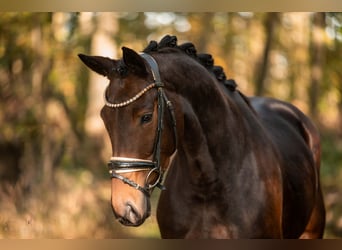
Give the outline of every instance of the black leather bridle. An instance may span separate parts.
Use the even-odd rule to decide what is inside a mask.
[[[144,53],[139,54],[144,58],[151,68],[154,82],[149,85],[135,96],[127,101],[115,104],[109,103],[105,95],[105,105],[112,108],[119,108],[127,106],[135,101],[148,91],[155,88],[157,89],[157,127],[153,151],[153,160],[149,160],[133,158],[119,157],[112,157],[108,164],[109,172],[112,178],[116,178],[144,193],[145,195],[149,196],[153,188],[157,187],[163,190],[166,188],[162,184],[164,172],[161,167],[161,145],[163,126],[164,111],[166,106],[170,114],[172,123],[175,145],[175,152],[177,149],[177,137],[176,122],[174,110],[172,103],[167,97],[163,89],[164,85],[161,80],[158,65],[152,56]],[[131,180],[121,175],[125,173],[137,172],[140,171],[149,171],[146,177],[144,187]],[[153,183],[149,183],[149,178],[153,173],[157,174],[157,178]]]

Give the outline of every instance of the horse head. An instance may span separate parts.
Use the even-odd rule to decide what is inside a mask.
[[[130,49],[123,47],[123,58],[119,60],[114,60],[107,57],[79,55],[80,59],[93,71],[108,78],[109,84],[104,94],[105,104],[101,111],[101,116],[110,138],[112,149],[112,156],[108,164],[110,174],[112,178],[111,185],[112,196],[111,201],[114,214],[121,223],[128,226],[140,226],[150,214],[150,195],[155,187],[162,187],[163,174],[169,165],[171,157],[175,152],[177,139],[176,122],[172,104],[165,92],[165,87],[159,76],[158,66],[152,57],[146,54],[139,54]]]

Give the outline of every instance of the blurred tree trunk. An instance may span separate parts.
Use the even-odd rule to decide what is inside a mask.
[[[109,140],[103,123],[100,117],[100,111],[103,106],[103,94],[108,83],[109,80],[91,71],[89,76],[88,99],[88,107],[86,112],[85,127],[86,132],[91,141],[91,145],[90,146],[98,155],[105,154],[107,158],[110,156],[110,152],[108,148],[109,144]],[[113,38],[118,31],[118,22],[116,13],[100,13],[95,16],[95,31],[92,37],[91,44],[90,54],[95,55],[104,56],[112,58],[117,58],[115,42]],[[94,162],[90,162],[90,168],[97,167],[96,165],[100,164],[99,159],[94,159]],[[107,142],[106,146],[104,148],[104,142]],[[100,152],[104,150],[106,152]]]
[[[32,67],[32,95],[36,102],[35,111],[38,119],[41,119],[41,137],[36,139],[40,140],[37,145],[40,149],[38,166],[41,166],[41,178],[44,183],[49,183],[52,179],[53,160],[52,141],[48,120],[46,116],[47,112],[46,108],[47,104],[48,96],[46,96],[46,91],[47,77],[51,67],[50,53],[47,53],[46,41],[49,41],[50,34],[45,33],[43,27],[49,21],[47,16],[39,14],[35,16],[34,26],[31,32],[31,38],[32,50],[34,51],[36,58]],[[37,169],[32,170],[37,176]],[[37,164],[31,166],[37,168]]]
[[[339,133],[341,137],[342,135],[342,74],[340,70],[337,74],[338,74],[339,78],[339,84],[338,88],[340,99],[338,105],[339,116],[338,119],[339,119],[338,122],[338,133]]]
[[[336,62],[336,66],[334,67],[338,68],[335,70],[337,78],[337,90],[339,93],[338,108],[338,122],[337,131],[341,137],[342,135],[342,72],[340,68],[341,66],[341,61],[342,60],[336,59],[340,61]],[[342,55],[342,43],[335,38],[335,42],[336,50],[335,49],[336,55]]]
[[[338,107],[338,116],[339,114],[338,121],[338,129],[337,129],[340,136],[342,136],[342,69],[341,71],[342,63],[341,57],[342,55],[342,43],[340,39],[336,36],[334,40],[335,45],[335,49],[333,57],[335,60],[334,67],[330,67],[335,69],[337,82],[337,89],[339,94]],[[335,16],[340,24],[342,23],[342,13],[334,13]],[[340,25],[339,30],[340,35],[342,32],[342,28]],[[330,61],[326,62],[329,63],[329,62]],[[328,50],[327,53],[328,55]]]
[[[113,39],[112,39],[117,31],[118,27],[116,13],[101,13],[96,16],[96,29],[93,35],[91,43],[91,49],[90,53],[93,55],[108,56],[106,57],[116,58],[116,46]],[[101,136],[104,132],[104,127],[99,115],[100,110],[103,106],[103,98],[102,100],[103,93],[108,83],[107,79],[91,71],[89,79],[89,87],[88,104],[87,117],[85,123],[86,132],[92,136]]]
[[[265,33],[266,36],[264,49],[258,64],[256,68],[256,83],[255,94],[258,96],[263,95],[265,91],[265,82],[269,65],[269,55],[272,47],[272,43],[274,38],[274,31],[278,16],[278,13],[271,12],[273,13],[267,13],[264,21]]]
[[[324,36],[326,24],[325,19],[325,13],[314,13],[313,15],[312,24],[310,44],[311,71],[311,82],[309,92],[309,106],[310,114],[313,118],[317,118],[318,114],[318,104],[320,91],[320,83],[322,80],[325,61],[325,51]]]
[[[211,35],[213,34],[213,29],[212,20],[214,16],[214,13],[208,12],[204,13],[199,17],[198,24],[197,34],[194,35],[197,36],[196,48],[199,53],[206,53],[208,50],[208,44],[210,44],[210,41],[212,37]]]

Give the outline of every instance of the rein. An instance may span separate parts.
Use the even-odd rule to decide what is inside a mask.
[[[161,81],[158,65],[152,56],[144,53],[139,54],[144,58],[149,65],[152,72],[154,82],[146,87],[133,97],[126,101],[119,103],[110,103],[107,99],[104,93],[105,105],[111,108],[119,108],[124,107],[134,102],[151,89],[157,88],[157,127],[153,151],[153,160],[148,160],[135,158],[119,157],[111,157],[111,158],[108,164],[109,171],[111,178],[116,178],[142,192],[147,196],[150,196],[150,192],[155,186],[165,191],[165,188],[162,184],[164,172],[161,167],[161,143],[163,127],[163,123],[165,104],[171,116],[175,142],[175,149],[177,149],[177,137],[176,122],[173,105],[166,96],[163,87],[165,86]],[[141,186],[135,182],[121,175],[125,173],[139,172],[142,171],[149,171],[146,177],[144,186]],[[149,179],[153,173],[157,173],[157,179],[153,184],[149,183]]]

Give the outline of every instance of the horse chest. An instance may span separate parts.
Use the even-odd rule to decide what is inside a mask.
[[[212,223],[199,220],[195,223],[191,225],[185,237],[185,238],[189,239],[194,238],[204,238],[223,239],[234,238],[234,232],[229,227],[218,222]]]
[[[231,238],[236,238],[237,234],[237,227],[226,222],[223,215],[221,215],[217,207],[210,206],[201,204],[201,205],[192,203],[189,210],[181,209],[178,208],[190,205],[185,203],[182,205],[173,203],[173,205],[168,204],[169,214],[160,214],[158,221],[161,234],[163,238],[186,238],[190,239],[195,238],[199,239],[208,238],[224,239]],[[172,208],[176,204],[174,211]]]

